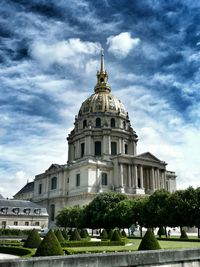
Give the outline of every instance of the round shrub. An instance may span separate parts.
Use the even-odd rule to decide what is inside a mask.
[[[35,229],[33,229],[28,236],[28,237],[24,243],[24,245],[22,246],[29,248],[38,248],[41,242],[41,239],[39,235],[37,230]]]
[[[180,238],[183,239],[188,239],[188,238],[187,234],[185,230],[183,230],[182,229]]]
[[[111,236],[111,241],[122,241],[120,235],[119,236],[119,231],[117,230],[116,229],[113,233],[112,238]]]
[[[64,242],[64,238],[60,230],[58,228],[54,233],[60,243]]]
[[[158,230],[157,234],[160,238],[162,235],[165,235],[165,231],[164,227],[160,226]]]
[[[71,236],[70,239],[72,241],[80,241],[81,239],[80,235],[77,229],[73,229],[75,230],[73,231]]]
[[[138,250],[154,250],[161,249],[161,248],[158,241],[155,237],[152,231],[148,229],[143,238],[139,246]]]
[[[103,229],[100,235],[101,239],[108,239],[108,234],[106,230],[107,229]]]
[[[67,239],[68,241],[69,237],[65,229],[63,229],[62,232],[63,237],[66,241]]]
[[[47,256],[60,255],[64,255],[64,253],[58,240],[52,230],[49,230],[49,231],[39,246],[35,254],[35,256]]]

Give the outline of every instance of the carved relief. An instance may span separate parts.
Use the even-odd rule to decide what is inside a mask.
[[[102,109],[103,98],[102,95],[98,95],[98,97],[95,103],[95,110],[97,111],[101,111]]]
[[[112,97],[108,97],[109,105],[109,109],[112,110],[116,110],[116,108],[114,100]]]

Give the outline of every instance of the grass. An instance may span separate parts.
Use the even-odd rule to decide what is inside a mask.
[[[67,250],[70,254],[83,253],[89,253],[114,252],[137,251],[140,243],[141,241],[141,239],[131,239],[129,244],[125,246],[108,246],[88,247],[80,247],[66,248],[63,249]],[[162,249],[169,249],[188,248],[200,248],[200,242],[194,242],[174,241],[159,241],[159,243]]]

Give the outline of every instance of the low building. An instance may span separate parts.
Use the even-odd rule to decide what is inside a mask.
[[[48,216],[46,208],[42,207],[39,205],[35,203],[29,201],[19,200],[4,199],[0,199],[0,228],[8,228],[13,229],[11,228],[23,229],[40,228],[44,228],[48,227]]]

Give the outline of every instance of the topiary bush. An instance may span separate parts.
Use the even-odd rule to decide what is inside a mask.
[[[111,239],[113,234],[113,230],[111,228],[108,232],[108,239],[112,240]]]
[[[158,230],[157,234],[160,238],[162,235],[165,235],[165,230],[163,226],[160,226]]]
[[[100,235],[101,239],[108,239],[108,234],[106,230],[107,229],[103,229]]]
[[[112,238],[111,236],[111,241],[122,241],[120,235],[119,236],[119,231],[117,230],[116,229],[113,233]]]
[[[154,250],[161,249],[161,248],[158,241],[155,237],[153,233],[150,229],[148,229],[143,238],[142,239],[142,240],[139,246],[138,250]]]
[[[58,228],[54,233],[60,243],[63,242],[64,242],[64,238],[60,230]]]
[[[63,229],[62,232],[63,237],[66,241],[67,239],[68,241],[69,237],[65,229]]]
[[[126,233],[123,229],[121,232],[121,236],[125,238],[127,237]]]
[[[185,230],[183,230],[182,229],[180,238],[183,239],[188,239],[188,238],[187,234]]]
[[[77,229],[74,229],[74,230],[71,235],[70,240],[73,241],[80,241],[81,239],[80,235]]]
[[[80,233],[80,237],[83,238],[88,238],[89,235],[88,234],[86,229],[81,229]]]
[[[27,248],[38,248],[41,242],[41,239],[39,235],[37,230],[35,229],[33,229],[28,236],[28,237],[24,243],[24,245],[23,246]]]
[[[35,254],[35,256],[47,256],[60,255],[64,255],[64,253],[59,242],[57,238],[51,229],[50,229],[47,234],[44,238],[42,242],[40,244]]]

